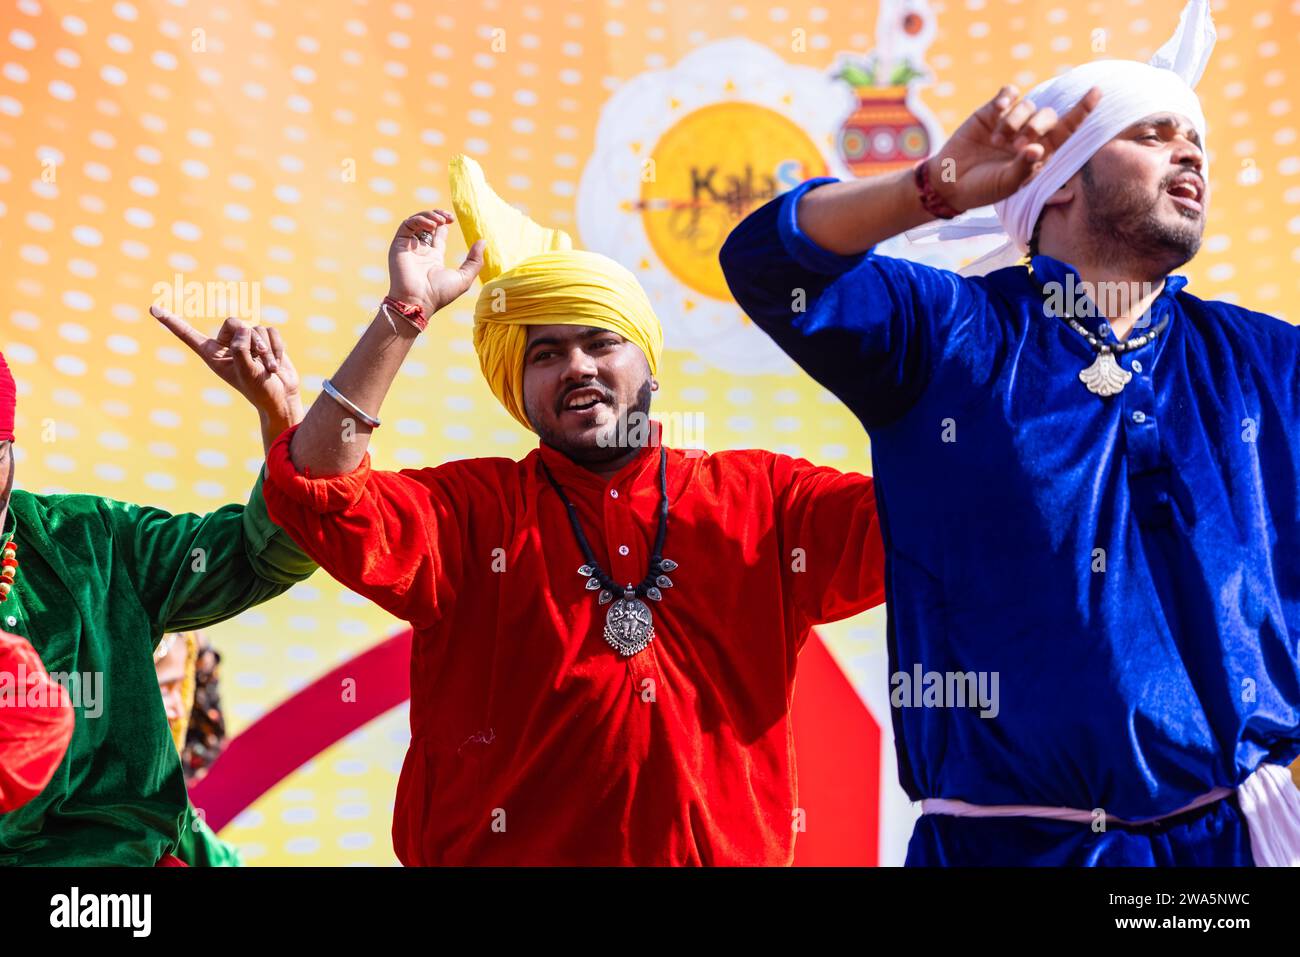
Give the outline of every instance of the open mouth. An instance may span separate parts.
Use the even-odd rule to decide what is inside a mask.
[[[1203,211],[1203,187],[1199,178],[1194,176],[1184,176],[1175,180],[1166,190],[1176,204],[1199,213]]]
[[[585,388],[576,390],[567,395],[563,401],[560,412],[584,413],[590,412],[606,402],[605,392],[597,389]]]

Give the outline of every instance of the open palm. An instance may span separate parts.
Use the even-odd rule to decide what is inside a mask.
[[[390,282],[389,295],[403,301],[423,305],[426,315],[431,315],[466,292],[482,267],[484,242],[480,240],[473,245],[459,268],[448,267],[445,262],[447,232],[454,218],[451,213],[441,210],[428,210],[413,215],[404,221],[390,244],[388,255]]]
[[[1040,170],[1049,158],[1081,125],[1101,98],[1101,91],[1094,87],[1066,114],[1060,117],[1050,108],[1039,109],[1030,100],[1018,99],[1015,86],[1007,86],[963,123],[931,160],[931,181],[942,197],[960,211],[997,202],[1012,195]]]

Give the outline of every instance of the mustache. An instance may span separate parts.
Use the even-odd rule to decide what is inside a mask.
[[[597,381],[593,381],[589,383],[576,384],[566,389],[559,397],[555,405],[555,410],[558,415],[563,409],[569,396],[575,392],[594,389],[602,392],[602,400],[613,406],[614,393],[606,384]]]

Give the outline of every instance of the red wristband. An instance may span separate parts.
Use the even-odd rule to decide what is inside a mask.
[[[941,219],[951,219],[960,215],[960,211],[949,205],[935,190],[931,181],[928,166],[928,160],[922,160],[914,169],[914,181],[920,194],[920,198],[923,208],[934,217]]]
[[[424,314],[423,305],[416,303],[409,303],[387,295],[383,300],[383,304],[391,308],[418,329],[422,333],[427,327],[429,319]]]

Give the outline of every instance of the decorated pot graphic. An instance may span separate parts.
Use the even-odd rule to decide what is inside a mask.
[[[848,168],[857,177],[873,176],[911,166],[930,153],[930,137],[921,120],[907,104],[908,86],[894,86],[858,86],[853,89],[859,103],[841,127],[837,140],[839,151]]]

